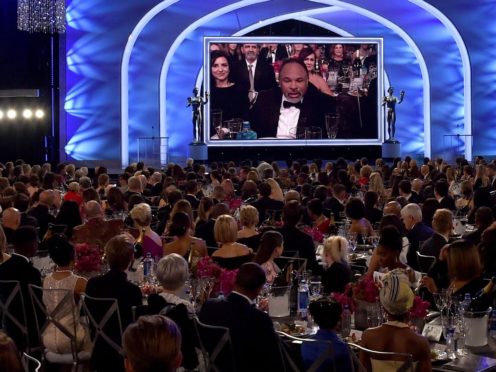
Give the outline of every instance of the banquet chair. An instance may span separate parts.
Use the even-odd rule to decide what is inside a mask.
[[[102,347],[109,351],[117,354],[122,357],[124,356],[122,345],[122,324],[117,299],[113,298],[96,298],[83,294],[81,296],[83,313],[87,318],[88,323],[90,327],[92,350],[95,351],[95,344],[102,352]]]
[[[413,372],[416,370],[412,354],[405,353],[387,352],[377,351],[369,349],[354,343],[349,342],[348,345],[350,348],[368,354],[371,360],[375,360],[382,361],[386,363],[396,363],[394,367],[397,372]],[[367,369],[360,363],[356,365],[356,360],[354,360],[355,363],[353,363],[354,371],[364,371]],[[351,349],[350,354],[351,355],[355,355]]]
[[[37,359],[30,355],[24,352],[21,356],[21,363],[23,368],[25,372],[37,372],[40,370],[41,366],[41,362]]]
[[[40,338],[40,345],[43,345],[42,336],[49,326],[55,327],[55,330],[67,337],[71,347],[71,352],[67,353],[59,353],[51,351],[45,348],[42,353],[42,360],[46,360],[51,364],[72,365],[72,371],[77,371],[79,366],[89,362],[90,358],[90,351],[78,351],[78,331],[77,322],[79,318],[79,309],[74,302],[74,295],[73,291],[65,289],[58,289],[44,288],[30,284],[28,287],[37,330]],[[60,299],[60,301],[52,311],[48,310],[42,299],[53,297]],[[64,325],[64,319],[70,316],[74,320],[70,326]],[[79,341],[82,342],[81,333]]]
[[[334,357],[334,353],[331,342],[323,340],[319,340],[307,338],[301,338],[293,336],[281,331],[276,331],[279,337],[279,342],[280,350],[283,362],[287,371],[298,372],[304,370],[301,352],[301,346],[306,343],[320,344],[327,346],[323,352],[318,356],[306,371],[309,372],[317,372],[325,363],[332,362],[332,371],[336,371],[336,367]],[[298,349],[296,353],[294,353],[296,348]],[[289,355],[293,353],[293,356]],[[294,356],[298,358],[297,360]]]
[[[19,350],[26,350],[27,352],[31,352],[29,345],[30,345],[29,332],[28,332],[26,312],[24,297],[21,288],[20,282],[18,281],[0,280],[0,317],[1,321],[0,326],[14,341]]]
[[[203,360],[200,361],[200,365],[204,364],[204,370],[207,372],[235,371],[236,369],[234,360],[232,343],[229,329],[225,327],[219,326],[208,325],[201,322],[195,317],[193,320],[194,327],[201,356]]]
[[[417,256],[417,261],[420,272],[423,273],[427,274],[431,269],[433,267],[437,260],[435,256],[425,255],[422,254],[418,251],[416,252]]]
[[[279,256],[274,260],[278,267],[283,268],[287,266],[290,262],[293,264],[293,269],[297,271],[297,272],[301,274],[305,272],[306,270],[307,259],[306,258],[294,257],[283,256]]]

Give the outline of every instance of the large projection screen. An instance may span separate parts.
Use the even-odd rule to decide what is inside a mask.
[[[258,146],[322,146],[377,145],[382,143],[384,139],[383,111],[382,100],[384,70],[383,65],[383,40],[379,38],[282,37],[204,37],[204,50],[203,89],[210,97],[204,108],[203,137],[207,145],[215,147]],[[308,122],[284,135],[259,135],[256,140],[246,140],[236,134],[240,122],[254,120],[257,105],[262,106],[269,90],[277,90],[279,86],[278,71],[284,60],[300,55],[302,48],[308,54],[313,49],[315,61],[312,69],[307,58],[308,69],[313,76],[309,84],[314,89],[323,83],[330,89],[317,89],[334,103],[327,108],[321,105],[312,111],[318,111],[322,121],[313,117],[319,124]],[[275,87],[268,83],[269,79],[266,74],[259,90],[255,89],[255,94],[250,91],[246,77],[243,81],[242,71],[248,65],[244,57],[244,53],[253,53],[253,45],[256,45],[257,63],[255,70],[263,68],[265,72],[272,71],[275,81]],[[226,95],[223,90],[216,86],[219,76],[213,77],[212,72],[211,56],[219,56],[214,51],[219,49],[228,53],[229,78],[239,89],[232,90]],[[339,114],[338,129],[331,128],[331,114]],[[271,124],[262,117],[257,119],[253,129]],[[217,58],[213,65],[219,65],[222,59]],[[312,79],[322,79],[312,84]],[[327,125],[324,116],[329,116]],[[229,54],[229,50],[234,50],[234,54]],[[244,105],[239,105],[240,97]],[[319,126],[321,134],[319,139]]]

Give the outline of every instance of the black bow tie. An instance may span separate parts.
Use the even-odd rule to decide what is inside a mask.
[[[301,109],[302,105],[302,102],[295,102],[283,101],[283,107],[286,108],[294,107],[298,109]]]

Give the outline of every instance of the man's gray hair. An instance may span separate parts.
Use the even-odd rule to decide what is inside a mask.
[[[421,209],[419,205],[415,203],[410,203],[403,207],[401,211],[401,215],[404,219],[407,216],[411,216],[414,220],[417,224],[418,223],[422,221],[422,213]]]
[[[170,290],[174,291],[181,288],[185,283],[189,276],[189,271],[187,262],[183,257],[175,253],[173,253],[168,255],[161,258],[157,265],[156,274],[157,279],[164,289]]]

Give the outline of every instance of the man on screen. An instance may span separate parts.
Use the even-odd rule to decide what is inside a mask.
[[[244,59],[240,61],[233,67],[232,78],[233,82],[240,85],[248,96],[251,104],[257,99],[258,92],[269,89],[277,86],[274,71],[272,66],[264,61],[259,60],[260,49],[258,44],[253,43],[249,43],[241,45],[241,50],[244,56]]]
[[[335,112],[335,99],[320,92],[309,83],[309,77],[305,65],[299,61],[292,59],[284,62],[280,69],[279,80],[280,86],[266,91],[260,92],[254,105],[249,113],[249,119],[252,125],[252,129],[257,132],[258,138],[273,137],[284,139],[306,138],[297,133],[304,127],[317,127],[321,129],[323,138],[327,138],[325,123],[325,114]]]

